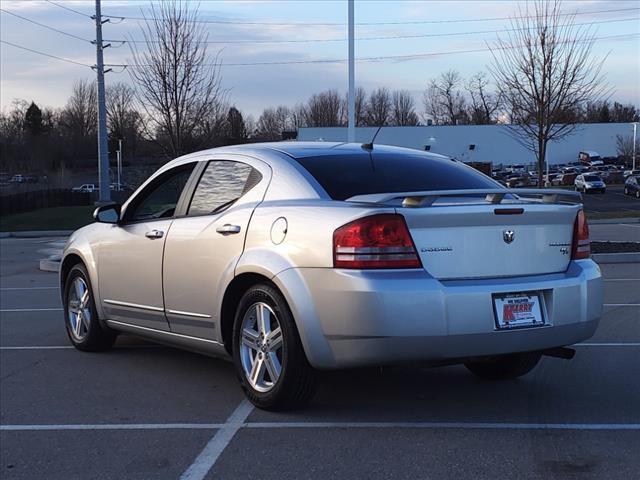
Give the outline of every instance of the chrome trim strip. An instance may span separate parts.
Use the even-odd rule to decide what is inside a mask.
[[[217,345],[224,346],[222,343],[212,340],[205,339],[182,334],[175,333],[146,327],[140,326],[118,321],[106,319],[107,324],[119,325],[137,329],[165,335],[170,336],[177,337],[185,339],[198,341]]]
[[[125,302],[106,299],[102,302],[111,305],[122,306],[126,307],[152,311],[159,312],[164,312],[164,308],[144,305]]]
[[[174,310],[169,309],[168,308],[167,313],[176,315],[193,317],[202,318],[211,318],[211,316],[206,314],[195,313],[191,312]]]

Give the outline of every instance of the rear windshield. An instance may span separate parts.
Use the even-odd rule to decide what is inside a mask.
[[[587,175],[583,178],[585,178],[585,181],[600,181],[600,179],[598,176],[594,175]]]
[[[364,152],[362,155],[352,155],[342,156],[338,155],[306,157],[296,159],[318,182],[334,200],[344,200],[357,195],[418,191],[501,188],[501,185],[482,173],[467,166],[450,160],[433,159],[422,155],[374,153],[371,157]]]

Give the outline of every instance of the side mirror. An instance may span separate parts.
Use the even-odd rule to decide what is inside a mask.
[[[121,206],[118,204],[107,204],[99,207],[95,209],[93,216],[96,221],[102,223],[116,224],[120,221],[120,216]]]

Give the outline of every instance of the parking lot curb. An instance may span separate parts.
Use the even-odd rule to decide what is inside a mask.
[[[74,230],[44,230],[42,231],[27,231],[5,232],[0,232],[0,238],[28,238],[51,237],[56,237],[69,236]]]
[[[625,224],[640,223],[640,217],[631,217],[627,218],[622,218],[600,219],[588,220],[588,224]]]
[[[631,253],[604,253],[592,254],[592,259],[596,262],[600,264],[623,263],[640,263],[640,252],[633,252]]]

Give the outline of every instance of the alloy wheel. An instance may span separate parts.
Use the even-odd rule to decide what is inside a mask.
[[[271,390],[276,384],[282,372],[283,352],[283,335],[277,316],[269,305],[263,302],[258,302],[250,306],[245,314],[241,325],[240,346],[240,358],[244,373],[249,383],[255,390],[263,393]]]
[[[67,314],[71,334],[76,342],[82,342],[88,334],[91,319],[91,311],[90,307],[91,293],[84,279],[77,275],[70,287],[67,296]]]

